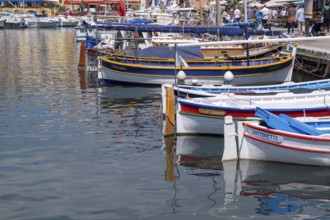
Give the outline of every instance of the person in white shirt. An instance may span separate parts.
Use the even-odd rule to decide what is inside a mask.
[[[241,18],[241,11],[236,7],[234,11],[234,22],[240,22]]]
[[[273,10],[272,11],[272,17],[274,21],[276,20],[278,15],[278,11],[275,9]]]
[[[297,11],[295,16],[295,20],[298,24],[298,34],[300,35],[304,35],[305,33],[305,21],[304,10],[304,6],[302,5],[300,5],[298,10]]]
[[[281,11],[281,17],[286,17],[287,16],[287,12],[285,7],[283,7]]]
[[[222,18],[224,23],[230,23],[231,18],[230,17],[230,10],[231,9],[227,8],[223,11],[222,16]]]
[[[264,25],[267,24],[268,20],[270,16],[270,11],[266,6],[265,4],[264,6],[261,11],[262,11],[264,16],[263,16],[262,20],[262,24]]]

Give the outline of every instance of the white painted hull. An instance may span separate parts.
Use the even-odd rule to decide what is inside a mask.
[[[208,117],[199,117],[195,115],[191,115],[183,114],[178,113],[176,116],[177,124],[177,128],[176,133],[179,135],[198,135],[202,134],[206,135],[223,135],[224,133],[224,119],[222,118]]]
[[[26,21],[28,28],[37,28],[38,26],[38,21]]]
[[[76,27],[76,40],[79,41],[85,41],[86,39],[87,34],[89,36],[94,36],[96,32],[96,29],[88,29],[87,27],[87,29],[83,27]]]
[[[19,21],[6,21],[4,27],[6,29],[20,29],[21,27],[21,25]]]
[[[60,26],[60,22],[58,21],[38,21],[38,27],[41,28],[55,28]]]
[[[106,68],[101,66],[98,71],[102,74],[103,80],[110,82],[126,83],[135,84],[155,84],[159,85],[167,83],[173,84],[176,82],[173,71],[173,76],[153,76],[145,74],[145,75],[140,74],[128,73],[111,69]],[[257,75],[251,74],[249,76],[239,77],[234,78],[232,83],[236,85],[242,85],[261,84],[270,84],[283,82],[291,80],[291,75],[289,74],[291,66],[287,67],[269,74],[261,74]],[[224,84],[224,78],[219,78],[204,76],[206,77],[200,76],[198,78],[192,77],[187,77],[184,82],[184,83],[189,85],[198,83],[207,84]]]
[[[199,98],[188,100],[179,101],[178,107],[176,113],[176,134],[199,134],[222,135],[224,134],[224,121],[225,116],[232,115],[235,120],[256,120],[257,118],[254,114],[257,106],[262,108],[269,109],[273,112],[279,112],[289,114],[295,117],[312,116],[316,117],[329,116],[330,95],[330,91],[316,91],[306,94],[280,93],[276,95],[265,95],[249,96],[229,94],[222,94],[217,97],[209,98]],[[181,106],[185,104],[185,109]]]
[[[258,125],[254,125],[250,127],[245,127],[243,135],[239,134],[239,138],[244,138],[242,145],[245,149],[246,154],[241,154],[240,159],[252,159],[270,161],[299,164],[323,166],[330,166],[330,137],[315,136],[296,134],[280,131],[276,131]]]

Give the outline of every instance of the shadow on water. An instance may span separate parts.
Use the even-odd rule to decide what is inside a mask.
[[[200,178],[205,178],[206,185],[200,185],[201,188],[208,186],[209,190],[208,198],[212,204],[206,211],[213,216],[234,218],[233,214],[234,212],[236,217],[249,218],[254,218],[257,216],[279,216],[286,217],[293,216],[297,218],[312,218],[329,215],[328,211],[330,204],[330,190],[329,167],[308,166],[262,161],[248,160],[221,162],[223,150],[223,137],[195,136],[178,136],[176,140],[172,137],[165,138],[166,163],[165,180],[172,181],[175,185],[175,197],[173,197],[173,204],[179,203],[189,203],[188,198],[179,195],[185,195],[187,189],[181,188],[180,185],[192,186],[188,184],[183,184],[187,181],[192,181],[194,175]],[[173,206],[173,213],[185,212],[186,207],[178,206]],[[253,200],[248,200],[249,205],[244,202],[245,198],[252,198]],[[196,189],[191,189],[193,194],[198,194]],[[193,196],[197,203],[199,198]]]

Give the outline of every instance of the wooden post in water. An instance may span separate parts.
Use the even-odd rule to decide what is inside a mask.
[[[200,25],[203,26],[204,26],[203,10],[202,6],[202,2],[201,1],[203,0],[197,0],[199,1],[199,5],[200,17]]]
[[[176,131],[175,130],[175,122],[176,124],[175,115],[175,110],[174,108],[175,104],[175,100],[174,89],[172,88],[167,88],[166,91],[166,112],[164,125],[163,130],[163,136],[167,136],[174,135]]]
[[[79,60],[78,69],[85,69],[86,61],[85,62],[86,56],[86,46],[85,42],[81,42],[80,51],[80,58]]]

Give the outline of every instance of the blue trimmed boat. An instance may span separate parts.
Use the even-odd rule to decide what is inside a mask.
[[[292,117],[314,117],[329,120],[330,114],[330,91],[322,90],[316,90],[311,92],[297,94],[290,92],[286,92],[268,95],[263,94],[247,95],[238,95],[231,93],[222,93],[215,97],[184,99],[179,99],[177,107],[175,111],[171,104],[166,104],[166,118],[170,119],[171,124],[176,125],[176,134],[193,134],[224,135],[224,125],[226,116],[232,116],[234,121],[256,120],[255,113],[257,106],[265,109],[277,115],[284,113]],[[168,125],[164,125],[164,135],[170,135],[174,132]],[[168,91],[166,98],[170,99],[173,95]],[[170,91],[171,89],[166,90]]]
[[[191,50],[184,53],[178,52],[187,65],[177,64],[174,59],[175,55],[174,49],[166,46],[164,47],[158,47],[148,48],[150,52],[157,51],[156,57],[142,58],[138,55],[135,57],[128,57],[112,56],[100,57],[99,74],[105,83],[143,84],[154,85],[160,85],[166,83],[170,83],[174,84],[177,81],[175,77],[180,69],[184,72],[184,78],[181,83],[190,84],[202,83],[220,85],[225,83],[224,75],[228,70],[235,76],[231,84],[240,85],[256,85],[280,83],[287,81],[291,81],[294,57],[293,55],[282,56],[244,60],[229,60],[205,59],[195,54],[201,54],[200,49],[193,49],[189,47],[179,49],[184,50],[188,48]],[[172,54],[161,50],[166,47],[171,49]],[[166,54],[167,58],[163,57],[159,57],[161,53]]]
[[[299,120],[283,114],[279,116],[273,114],[265,109],[256,108],[256,116],[261,117],[262,121],[248,122],[249,121],[241,122],[233,123],[231,115],[225,119],[226,123],[224,128],[225,132],[224,136],[225,140],[224,155],[223,160],[240,159],[248,159],[270,161],[289,163],[330,167],[330,119],[322,121],[314,117],[315,122],[314,127],[300,120],[311,120],[314,118],[303,118]],[[325,131],[323,126],[318,130],[320,124],[326,124],[328,129]],[[236,129],[238,138],[234,138]],[[234,147],[239,145],[239,151]]]
[[[212,97],[216,96],[221,93],[226,93],[228,92],[238,94],[250,94],[259,93],[284,92],[289,91],[297,93],[306,92],[310,92],[314,90],[326,89],[330,90],[330,79],[322,79],[324,80],[319,80],[300,82],[286,82],[279,84],[266,85],[252,86],[246,86],[224,85],[215,86],[213,85],[183,85],[163,84],[162,87],[163,87],[162,91],[164,92],[166,88],[173,88],[176,95],[180,95],[180,97],[188,97],[192,98],[199,97]]]

